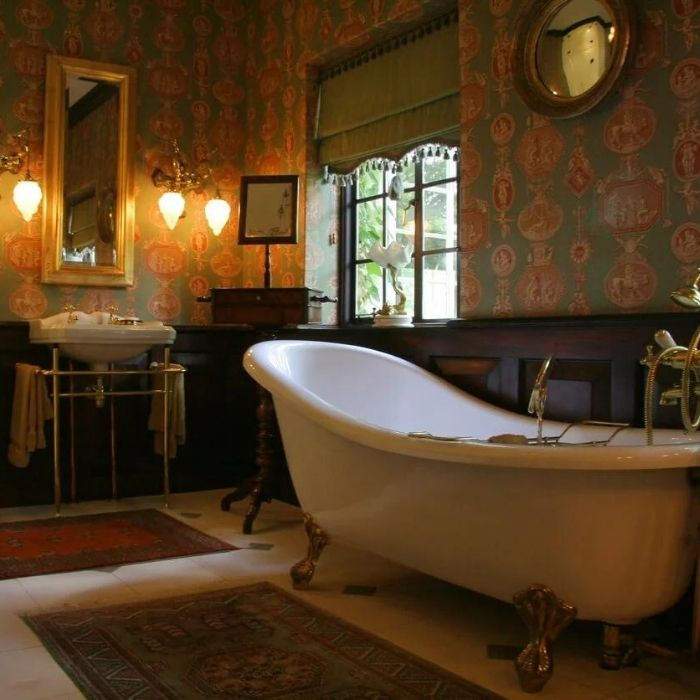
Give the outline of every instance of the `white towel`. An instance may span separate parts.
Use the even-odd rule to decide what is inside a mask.
[[[44,422],[53,417],[53,409],[47,390],[44,375],[40,373],[40,367],[23,363],[17,363],[15,367],[15,382],[10,430],[10,440],[8,450],[8,458],[10,463],[17,467],[25,467],[29,464],[30,453],[39,448],[44,448],[46,444],[44,433]]]
[[[184,371],[168,373],[168,384],[170,391],[169,414],[169,426],[168,455],[171,459],[176,456],[177,445],[184,445],[186,436],[185,419],[185,398]],[[148,422],[148,428],[154,432],[154,451],[158,454],[163,454],[164,433],[163,428],[164,407],[163,394],[153,394],[151,401],[151,407]],[[164,374],[155,374],[153,384],[155,389],[163,390],[164,382]],[[151,363],[150,369],[160,369],[164,367],[163,363]],[[185,370],[180,364],[169,363],[169,368]]]

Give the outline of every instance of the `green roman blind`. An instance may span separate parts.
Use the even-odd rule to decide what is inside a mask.
[[[321,76],[317,130],[320,163],[339,173],[351,172],[361,161],[373,156],[396,158],[418,143],[432,141],[459,144],[459,76],[457,15],[455,11],[388,43],[370,50],[350,61],[326,70]]]

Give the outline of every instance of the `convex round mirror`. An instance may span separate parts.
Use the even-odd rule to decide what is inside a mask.
[[[547,116],[562,118],[576,116],[594,107],[617,85],[629,60],[635,37],[634,0],[533,0],[521,11],[516,31],[516,47],[513,59],[515,85],[521,97],[532,110]]]

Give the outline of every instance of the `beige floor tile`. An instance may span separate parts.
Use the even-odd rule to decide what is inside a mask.
[[[9,700],[41,700],[63,696],[72,697],[76,689],[73,683],[53,661],[45,650],[41,646],[27,649],[0,652],[0,697]]]
[[[54,575],[0,581],[0,698],[73,700],[81,697],[16,614],[27,610],[104,605],[242,585],[267,580],[315,605],[449,670],[514,700],[534,697],[520,690],[512,660],[487,657],[488,644],[520,649],[527,641],[527,632],[512,606],[393,564],[378,556],[330,543],[322,554],[309,591],[294,591],[288,574],[290,566],[306,555],[307,542],[298,508],[275,501],[263,505],[249,536],[241,532],[247,502],[235,502],[228,513],[220,510],[220,499],[228,490],[172,495],[172,508],[165,510],[161,496],[68,504],[62,510],[63,517],[85,513],[151,508],[163,510],[180,521],[241,548],[237,550]],[[681,700],[700,697],[693,683],[697,676],[673,660],[660,663],[641,663],[640,667],[607,673],[598,667],[599,626],[576,622],[554,644],[555,674],[538,697],[547,700]],[[37,508],[0,510],[0,522],[53,516],[52,506]],[[343,592],[347,585],[376,587],[375,595],[350,595]],[[269,549],[248,547],[252,543],[273,546]]]

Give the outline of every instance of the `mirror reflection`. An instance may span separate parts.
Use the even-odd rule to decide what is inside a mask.
[[[114,265],[116,261],[114,209],[116,197],[117,176],[119,89],[114,84],[73,75],[66,83],[66,106],[67,112],[65,140],[64,197],[64,218],[62,256],[64,262],[81,265]]]
[[[42,281],[51,283],[110,286],[127,286],[133,282],[133,156],[135,129],[134,68],[57,56],[47,56],[45,155],[47,190],[44,220],[44,263],[42,269]]]
[[[553,94],[569,97],[581,95],[598,83],[610,67],[616,33],[613,19],[605,6],[596,0],[571,0],[555,13],[544,28],[537,43],[537,69],[543,83]]]

